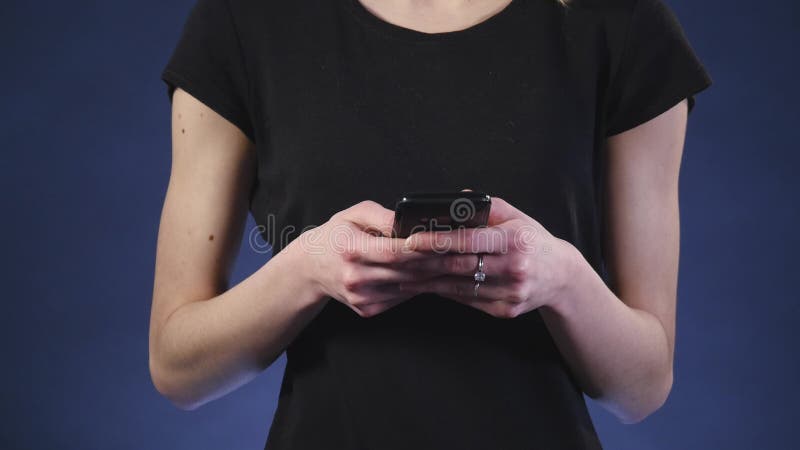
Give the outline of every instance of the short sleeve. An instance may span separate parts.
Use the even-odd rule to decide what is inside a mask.
[[[688,99],[689,113],[694,107],[696,94],[710,86],[712,80],[690,45],[673,11],[661,0],[636,0],[628,27],[617,69],[612,74],[606,98],[605,119],[606,136],[614,135],[633,128],[658,116],[683,100]]]
[[[161,79],[167,84],[167,94],[171,103],[176,87],[181,88],[235,125],[252,141],[254,140],[253,125],[246,100],[248,96],[248,84],[242,50],[231,12],[227,0],[197,0],[192,9],[184,25],[178,42],[161,75]]]

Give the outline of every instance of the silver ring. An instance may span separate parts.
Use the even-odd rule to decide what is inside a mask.
[[[475,282],[474,289],[474,296],[477,297],[478,295],[478,289],[483,282],[484,282],[486,278],[486,274],[483,269],[484,269],[484,263],[483,254],[478,254],[478,264],[477,271],[475,272],[473,277]]]

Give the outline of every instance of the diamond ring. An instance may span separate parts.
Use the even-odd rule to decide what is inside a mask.
[[[483,271],[484,267],[484,263],[483,254],[478,254],[478,265],[477,270],[474,274],[474,279],[475,283],[474,288],[474,296],[477,297],[478,295],[478,289],[483,282],[485,281],[486,277],[486,273]]]

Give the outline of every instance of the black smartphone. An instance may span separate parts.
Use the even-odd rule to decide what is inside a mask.
[[[393,238],[405,238],[416,232],[425,231],[443,231],[461,228],[474,228],[487,226],[491,204],[491,197],[483,192],[467,191],[458,192],[418,193],[407,194],[396,201],[393,229]]]

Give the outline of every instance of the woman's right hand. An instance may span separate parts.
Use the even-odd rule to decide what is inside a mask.
[[[364,201],[333,215],[325,224],[302,233],[290,246],[303,254],[304,266],[321,297],[331,297],[351,308],[362,317],[371,317],[383,312],[416,295],[399,291],[398,283],[420,279],[420,275],[413,270],[413,260],[425,257],[423,253],[404,248],[405,239],[394,239],[390,237],[394,212],[373,201]]]

